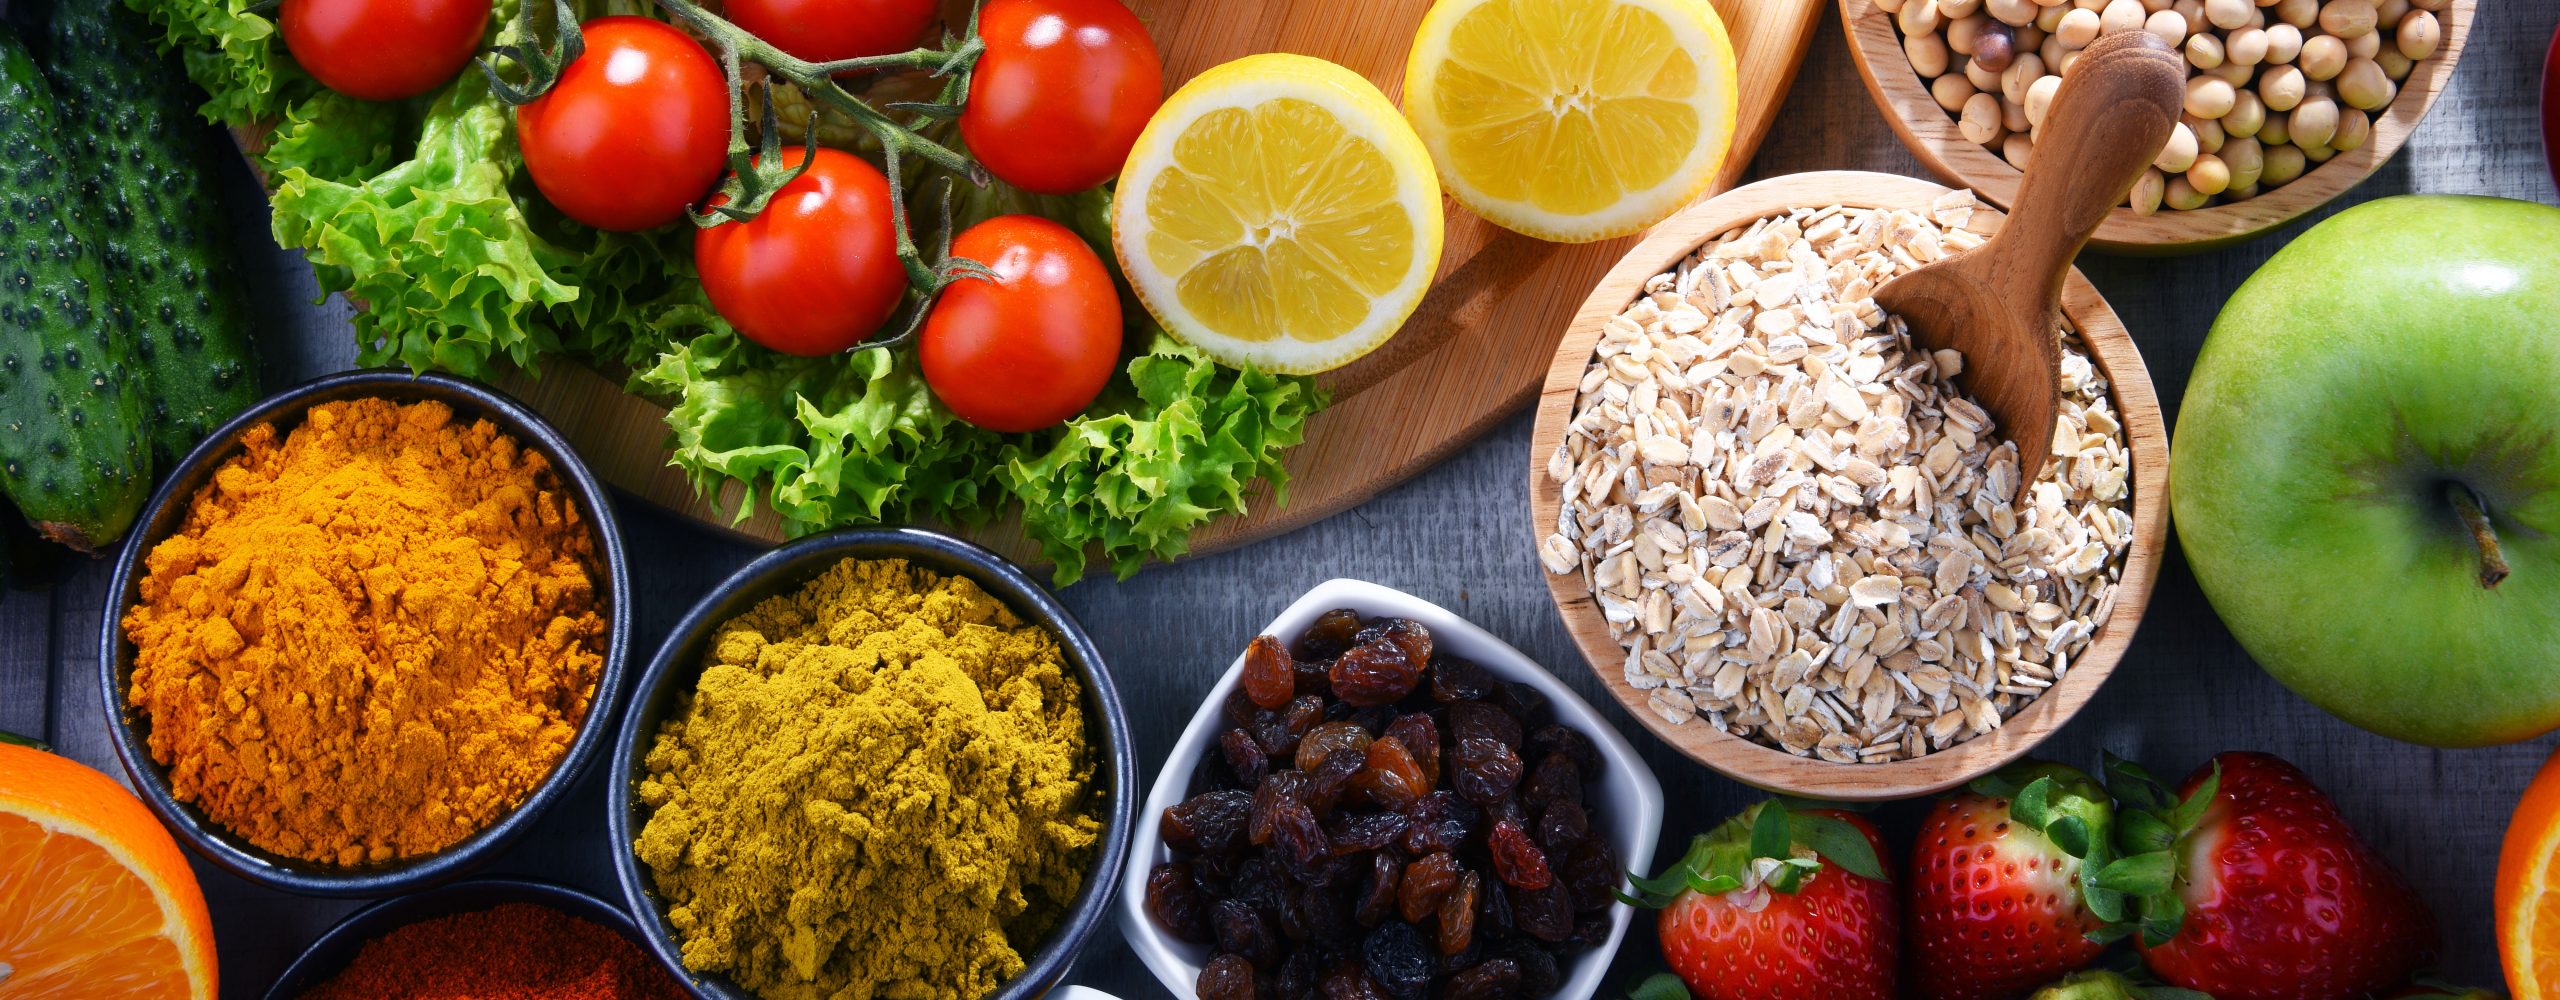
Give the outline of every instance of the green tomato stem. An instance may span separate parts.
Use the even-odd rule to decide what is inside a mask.
[[[2479,498],[2467,485],[2457,482],[2446,485],[2446,494],[2478,549],[2480,561],[2478,579],[2484,589],[2495,589],[2511,572],[2495,533],[2494,525]]]

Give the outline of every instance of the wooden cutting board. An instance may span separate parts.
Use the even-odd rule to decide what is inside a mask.
[[[1559,337],[1595,282],[1643,235],[1579,246],[1545,243],[1497,229],[1450,202],[1441,278],[1414,318],[1387,346],[1322,379],[1335,403],[1310,421],[1307,440],[1286,455],[1291,477],[1286,506],[1275,503],[1267,483],[1248,496],[1248,514],[1214,520],[1192,538],[1194,553],[1215,551],[1288,531],[1351,507],[1427,468],[1533,399]],[[1256,52],[1280,50],[1325,57],[1361,72],[1398,100],[1409,44],[1431,0],[1384,0],[1347,9],[1333,0],[1130,0],[1166,54],[1168,80],[1174,87],[1213,65]],[[624,392],[617,380],[556,361],[537,379],[517,377],[499,384],[543,413],[570,439],[599,476],[633,494],[706,523],[765,541],[780,540],[780,524],[768,511],[733,525],[735,483],[718,509],[702,501],[679,471],[669,466],[664,407]],[[1726,172],[1709,195],[1734,185],[1784,100],[1827,0],[1711,0],[1729,28],[1740,62],[1740,121]],[[977,540],[1023,563],[1039,562],[1037,548],[1007,519],[972,533]]]

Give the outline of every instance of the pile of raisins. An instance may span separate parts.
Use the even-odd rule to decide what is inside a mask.
[[[1195,795],[1164,812],[1159,831],[1176,859],[1151,870],[1145,888],[1146,911],[1162,930],[1182,940],[1214,948],[1196,986],[1200,1000],[1381,1000],[1542,998],[1558,990],[1564,960],[1605,940],[1622,868],[1585,795],[1605,764],[1587,735],[1553,722],[1544,697],[1528,685],[1499,682],[1476,664],[1435,651],[1430,633],[1418,623],[1337,610],[1323,614],[1291,648],[1269,635],[1252,640],[1240,684],[1224,706],[1225,731],[1194,782]]]

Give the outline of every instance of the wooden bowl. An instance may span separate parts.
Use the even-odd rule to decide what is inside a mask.
[[[1696,722],[1667,724],[1647,707],[1647,697],[1623,680],[1624,648],[1612,634],[1581,575],[1544,575],[1566,626],[1601,683],[1648,729],[1684,754],[1738,781],[1779,793],[1833,801],[1877,801],[1929,794],[1959,785],[2020,758],[2068,721],[2095,693],[2120,661],[2146,609],[2166,536],[2168,436],[2145,364],[2123,324],[2085,277],[2074,271],[2065,285],[2062,307],[2110,384],[2132,462],[2132,535],[2114,606],[2063,680],[1990,733],[1919,758],[1878,764],[1844,764],[1792,755]],[[1579,386],[1606,323],[1630,305],[1648,279],[1672,269],[1698,247],[1731,230],[1798,207],[1907,208],[1922,211],[1948,189],[1926,180],[1866,172],[1816,172],[1785,176],[1739,188],[1690,208],[1659,226],[1610,271],[1582,306],[1555,355],[1540,400],[1528,465],[1533,536],[1542,537],[1557,522],[1561,488],[1544,470],[1573,416]],[[1977,209],[1968,229],[1988,234],[2004,216],[1987,208]]]
[[[2113,210],[2094,236],[2093,245],[2112,251],[2145,254],[2192,253],[2247,240],[2309,213],[2356,186],[2380,168],[2408,138],[2451,78],[2475,17],[2475,0],[2452,0],[2440,15],[2444,39],[2437,54],[2414,68],[2390,105],[2373,117],[2371,137],[2364,146],[2317,165],[2292,182],[2249,199],[2186,212],[2165,209],[2145,217],[2121,206]],[[1949,183],[1973,188],[1986,200],[2005,210],[2014,204],[2023,174],[1998,154],[1963,137],[1954,118],[1938,104],[1907,59],[1894,17],[1870,0],[1838,0],[1854,63],[1894,131],[1926,168]]]

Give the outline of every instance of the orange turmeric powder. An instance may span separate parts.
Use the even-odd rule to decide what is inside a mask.
[[[140,599],[122,623],[139,652],[126,699],[148,726],[151,755],[168,768],[174,794],[262,849],[296,858],[351,866],[433,853],[489,826],[522,801],[565,755],[596,693],[606,633],[589,568],[594,561],[590,533],[545,456],[520,446],[488,421],[458,422],[445,404],[362,399],[316,404],[288,435],[265,423],[247,432],[244,449],[197,492],[182,528],[147,554]]]

